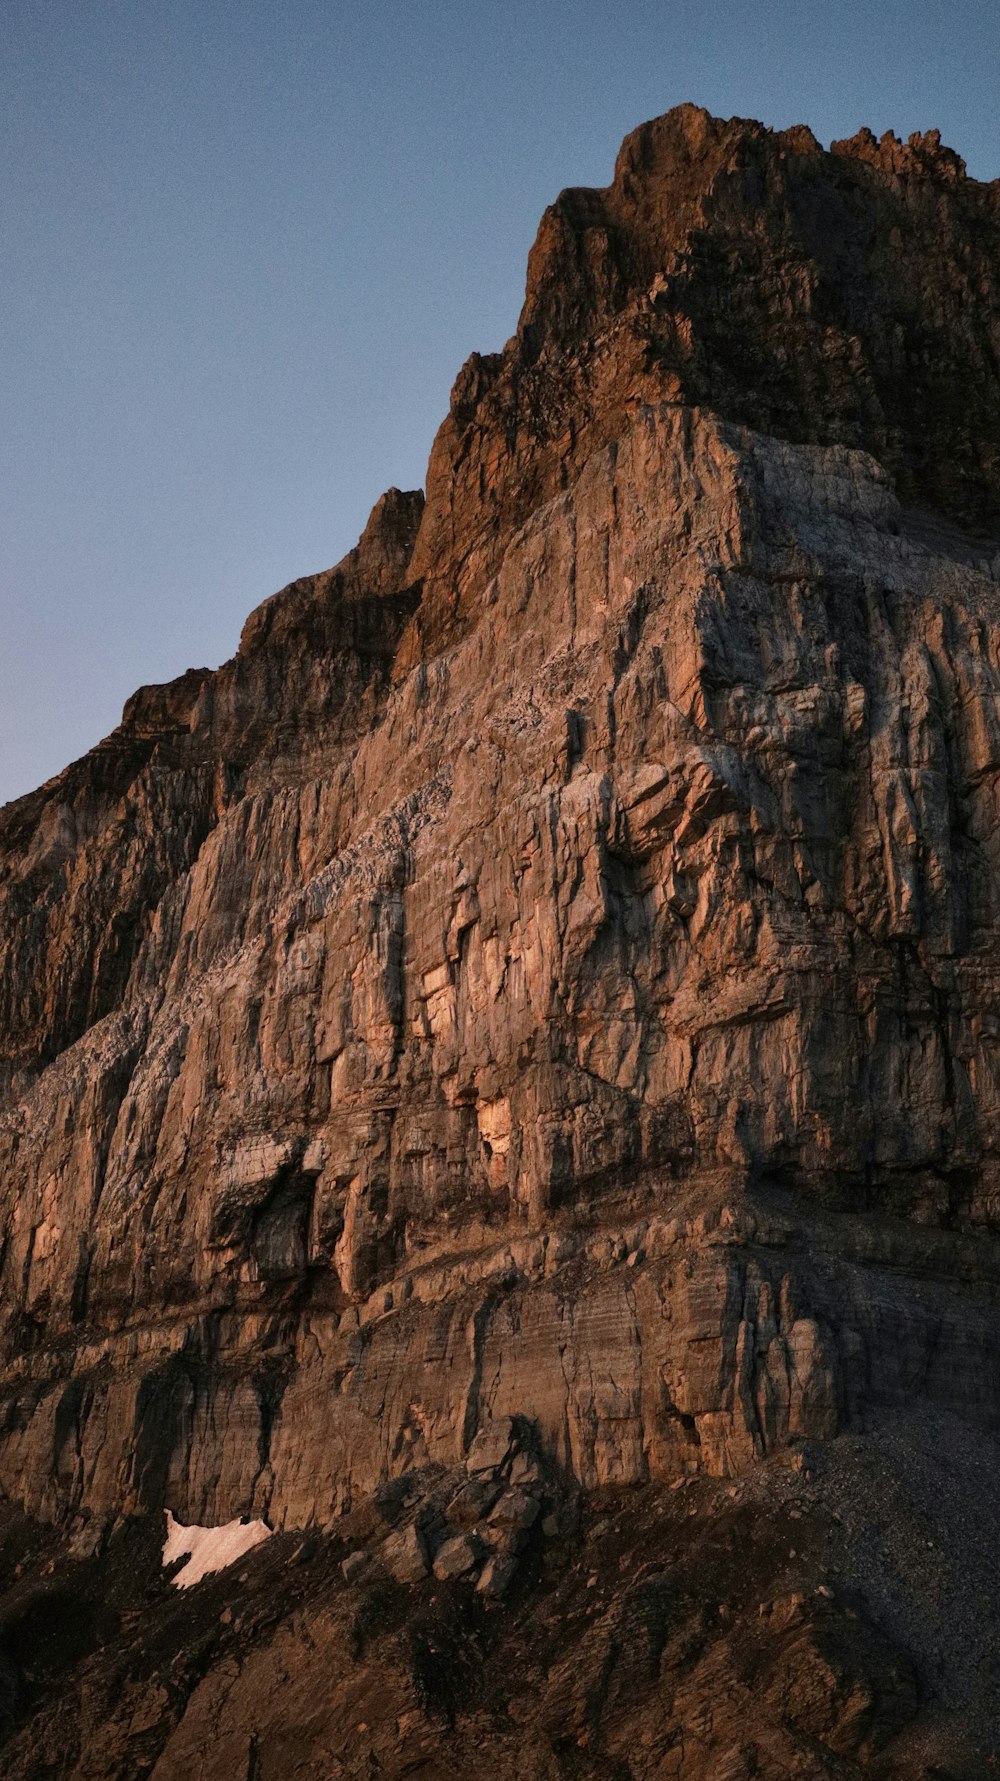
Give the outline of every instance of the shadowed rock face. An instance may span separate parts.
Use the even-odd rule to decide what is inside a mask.
[[[821,1595],[823,1542],[851,1502],[847,1485],[795,1509],[816,1536],[808,1597],[733,1600],[740,1484],[782,1528],[788,1467],[810,1445],[839,1479],[848,1447],[874,1467],[901,1415],[913,1478],[933,1477],[942,1416],[975,1448],[1000,1423],[1000,1056],[1000,323],[1000,197],[930,137],[835,144],[681,107],[628,137],[606,191],[564,193],[542,221],[518,332],[501,355],[465,366],[431,457],[426,496],[389,491],[341,566],[295,583],[253,613],[232,662],[135,695],[112,738],[0,817],[0,1267],[4,1369],[0,1486],[45,1559],[64,1534],[103,1604],[94,1641],[130,1612],[128,1544],[168,1508],[185,1524],[224,1525],[243,1513],[314,1534],[304,1591],[282,1594],[289,1674],[348,1644],[357,1673],[333,1718],[302,1737],[308,1774],[449,1773],[434,1716],[474,1711],[438,1677],[426,1615],[464,1614],[468,1645],[445,1665],[514,1660],[498,1622],[510,1589],[550,1694],[481,1736],[514,1774],[645,1777],[979,1773],[997,1735],[979,1646],[949,1669],[900,1594],[934,1490],[889,1506],[877,1565],[853,1525],[841,1598]],[[104,1767],[90,1770],[57,1724],[61,1769],[32,1768],[48,1701],[24,1654],[24,1583],[0,1607],[9,1656],[14,1773],[282,1776],[283,1707],[238,1706],[223,1756],[203,1741],[237,1650],[198,1644],[197,1615],[145,1582],[157,1653],[184,1652],[185,1689],[143,1694],[133,1737],[113,1704],[87,1710]],[[658,1578],[589,1627],[582,1539],[594,1492],[614,1500],[620,1589],[634,1592],[658,1551]],[[391,1712],[339,1594],[364,1573],[395,1640]],[[706,1494],[714,1599],[698,1603],[687,1539],[657,1517],[685,1478]],[[957,1600],[981,1585],[965,1535],[943,1559]],[[343,1578],[329,1554],[354,1516],[367,1563]],[[345,1727],[386,1718],[420,1728],[356,1750]],[[69,1635],[58,1687],[88,1689],[95,1673]],[[542,1627],[562,1615],[567,1672],[557,1686]],[[485,1495],[471,1506],[457,1484],[484,1453]],[[392,1501],[387,1549],[370,1505]]]

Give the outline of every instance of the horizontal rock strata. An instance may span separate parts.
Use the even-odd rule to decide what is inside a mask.
[[[297,582],[253,613],[232,662],[135,695],[112,738],[0,817],[0,1343],[0,1488],[24,1513],[95,1538],[144,1513],[214,1527],[251,1514],[279,1529],[332,1528],[394,1482],[460,1469],[516,1425],[559,1494],[734,1477],[918,1404],[985,1434],[1000,1419],[1000,659],[998,187],[979,186],[935,136],[834,144],[682,108],[629,137],[606,192],[565,192],[542,222],[519,330],[502,354],[466,365],[432,454],[426,496],[389,491],[341,566]],[[481,1532],[494,1504],[430,1548],[414,1522],[376,1560],[403,1588],[429,1575],[499,1602],[517,1569]]]

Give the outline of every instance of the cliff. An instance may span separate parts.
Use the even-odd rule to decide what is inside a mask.
[[[683,107],[628,137],[607,190],[565,192],[542,220],[516,336],[460,372],[421,494],[387,493],[342,565],[294,584],[252,614],[232,662],[135,695],[108,741],[0,817],[0,1201],[5,1549],[21,1567],[0,1607],[11,1775],[471,1775],[487,1750],[498,1775],[702,1777],[979,1775],[1000,1737],[990,1679],[1000,1601],[980,1544],[993,1510],[1000,1360],[1000,185],[980,186],[936,136],[833,144]],[[241,1569],[179,1597],[155,1574],[155,1533],[167,1508],[185,1524],[262,1517],[276,1532]]]

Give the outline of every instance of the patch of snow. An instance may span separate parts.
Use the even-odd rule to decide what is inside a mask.
[[[228,1567],[247,1552],[271,1536],[272,1531],[263,1521],[240,1518],[220,1527],[184,1526],[166,1509],[166,1537],[163,1548],[162,1562],[166,1567],[185,1554],[189,1555],[188,1563],[170,1580],[179,1588],[189,1587],[207,1575]]]

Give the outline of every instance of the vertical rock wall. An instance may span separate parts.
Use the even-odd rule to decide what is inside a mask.
[[[233,662],[136,695],[112,739],[0,818],[0,1043],[6,1095],[0,1131],[0,1291],[4,1369],[0,1485],[48,1518],[161,1506],[206,1523],[252,1509],[286,1525],[329,1520],[392,1474],[461,1460],[480,1427],[501,1416],[528,1418],[549,1461],[587,1485],[742,1470],[787,1441],[831,1434],[873,1405],[922,1396],[994,1421],[1000,709],[1000,551],[996,543],[996,197],[932,139],[818,145],[684,108],[629,138],[607,192],[564,194],[542,223],[519,331],[503,354],[465,367],[431,458],[427,497],[389,492],[343,565],[294,584],[251,616]]]

